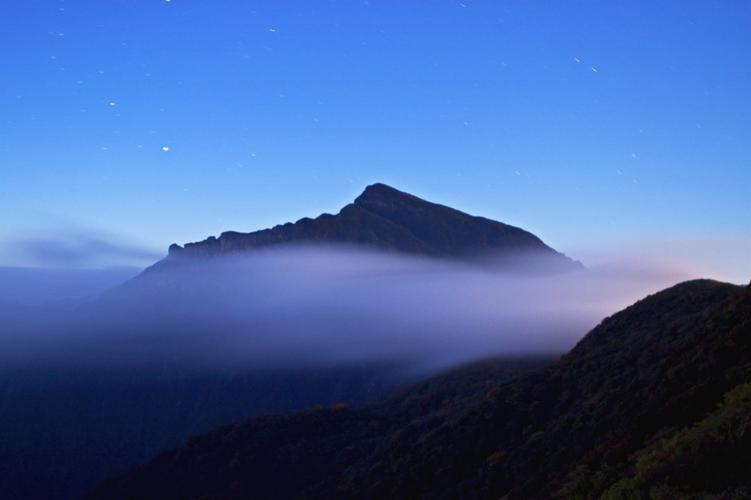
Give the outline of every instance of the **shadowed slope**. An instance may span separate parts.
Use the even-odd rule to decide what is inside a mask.
[[[750,480],[751,446],[748,439],[734,443],[728,458],[719,447],[712,459],[736,463],[736,467],[726,469],[720,480],[702,474],[700,466],[690,483],[682,483],[656,466],[654,455],[642,456],[645,450],[678,447],[686,452],[687,428],[710,429],[729,421],[739,427],[737,415],[749,412],[743,386],[751,380],[751,293],[736,286],[704,280],[684,283],[647,298],[602,322],[553,367],[504,383],[498,383],[467,398],[441,397],[431,390],[426,397],[417,390],[377,407],[357,412],[344,408],[324,409],[287,416],[252,419],[243,424],[226,427],[164,454],[129,475],[101,486],[95,498],[239,498],[253,495],[308,498],[536,498],[557,496],[589,498],[630,488],[635,495],[664,492],[665,499],[692,493],[742,495]],[[732,389],[720,414],[712,413]],[[457,382],[445,384],[454,392]],[[634,463],[643,464],[638,476]]]

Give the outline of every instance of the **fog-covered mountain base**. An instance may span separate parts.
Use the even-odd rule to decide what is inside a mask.
[[[253,415],[343,403],[359,406],[438,372],[480,359],[495,358],[501,379],[519,371],[515,367],[537,366],[564,352],[601,319],[642,296],[687,277],[682,274],[638,268],[586,269],[523,229],[422,200],[382,184],[374,184],[335,215],[323,215],[251,233],[230,232],[197,243],[171,247],[168,256],[135,277],[98,294],[82,273],[79,288],[26,272],[27,301],[4,309],[0,350],[0,489],[10,498],[74,498],[105,477],[115,475],[198,432]],[[12,278],[1,284],[6,296],[21,297]]]
[[[566,349],[601,318],[677,277],[643,271],[588,270],[551,274],[508,272],[464,262],[336,246],[295,246],[203,259],[172,259],[64,314],[42,306],[29,308],[20,322],[6,321],[0,344],[0,432],[4,445],[0,451],[0,485],[11,498],[73,498],[107,476],[117,474],[193,434],[252,415],[341,403],[361,405],[443,369],[480,358],[525,359],[538,366]],[[528,263],[540,269],[546,261],[535,258]]]
[[[161,370],[165,363],[187,371],[240,370],[251,368],[315,366],[377,362],[402,363],[411,370],[429,371],[490,355],[563,352],[602,317],[667,283],[673,277],[632,270],[616,271],[596,270],[534,275],[483,268],[474,264],[332,246],[296,246],[207,259],[184,259],[151,268],[138,277],[82,305],[75,314],[32,342],[25,342],[26,357],[14,351],[12,334],[4,337],[5,368],[32,358],[37,365],[150,369]],[[526,262],[537,270],[543,269],[548,260],[537,255]]]

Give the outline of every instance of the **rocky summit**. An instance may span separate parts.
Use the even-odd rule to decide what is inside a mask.
[[[247,233],[229,231],[199,242],[170,246],[169,257],[208,257],[248,251],[276,245],[309,244],[341,244],[442,258],[475,258],[498,257],[503,259],[527,257],[549,257],[558,268],[569,269],[581,268],[581,264],[554,250],[533,234],[520,228],[482,217],[471,215],[449,207],[424,200],[381,183],[369,186],[351,203],[342,208],[336,215],[323,214],[315,218],[303,218],[294,223],[288,223],[268,229]]]

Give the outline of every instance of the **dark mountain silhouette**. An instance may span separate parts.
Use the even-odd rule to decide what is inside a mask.
[[[451,349],[446,334],[455,330],[469,334],[456,342],[471,346],[474,329],[502,327],[471,324],[464,314],[423,314],[434,299],[410,292],[400,296],[401,302],[382,300],[380,295],[399,290],[398,282],[407,284],[436,276],[435,268],[465,268],[437,260],[499,259],[506,269],[517,270],[531,263],[535,271],[578,269],[580,265],[545,245],[539,238],[521,229],[431,203],[376,183],[340,212],[248,234],[230,233],[198,243],[172,247],[169,256],[134,278],[67,311],[64,317],[0,303],[0,321],[23,339],[22,355],[5,352],[0,372],[0,496],[4,498],[76,498],[108,476],[120,474],[163,449],[175,446],[193,434],[206,432],[220,424],[270,412],[286,412],[314,406],[344,403],[359,407],[458,362],[507,352],[499,340],[493,348]],[[464,401],[480,389],[516,374],[516,363],[502,359],[462,377],[455,398]],[[321,262],[310,264],[296,254],[322,255],[335,266],[374,267],[355,279],[310,270]],[[549,352],[561,352],[557,346],[521,363],[524,368],[549,363]],[[276,262],[269,270],[261,261],[270,254],[298,263],[291,271]],[[432,338],[425,342],[408,336],[414,325],[436,325],[422,328]],[[273,249],[257,259],[245,259],[243,253],[255,249]],[[316,293],[297,295],[288,291],[298,283]],[[7,298],[19,298],[17,287],[8,287]],[[538,353],[543,349],[532,347],[513,352]],[[284,252],[275,250],[298,245],[306,248]],[[41,288],[54,294],[49,279]],[[284,283],[283,271],[295,276]],[[378,252],[352,252],[350,247]],[[387,259],[389,271],[379,270]]]
[[[337,407],[279,416],[259,417],[190,439],[185,445],[165,453],[125,476],[102,485],[92,498],[552,498],[748,498],[751,493],[751,324],[751,289],[705,280],[687,282],[648,297],[606,319],[555,364],[534,373],[498,383],[477,372],[460,372],[427,382],[384,403],[359,410]]]
[[[203,257],[220,255],[282,244],[337,244],[360,245],[377,249],[448,258],[496,257],[503,258],[550,257],[550,263],[561,269],[574,269],[582,266],[549,247],[534,235],[522,229],[478,216],[473,216],[445,206],[426,201],[383,184],[369,185],[353,203],[346,205],[337,215],[323,214],[314,219],[304,218],[298,221],[251,233],[224,232],[218,238],[212,237],[197,243],[188,243],[184,247],[174,244],[169,249],[170,257],[181,256]]]

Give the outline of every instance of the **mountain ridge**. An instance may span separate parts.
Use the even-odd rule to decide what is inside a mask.
[[[580,269],[582,265],[551,248],[538,237],[523,229],[479,216],[473,216],[447,206],[427,201],[382,183],[370,184],[352,203],[346,205],[335,215],[324,213],[315,218],[304,217],[293,223],[288,223],[248,233],[225,231],[218,238],[213,236],[198,242],[170,245],[168,259],[183,257],[210,257],[280,245],[309,244],[347,244],[375,249],[442,258],[465,259],[489,257],[512,257],[531,256],[548,258],[562,269]]]

